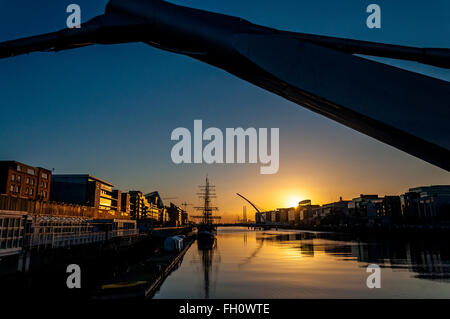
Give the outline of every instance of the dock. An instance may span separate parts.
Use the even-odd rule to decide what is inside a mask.
[[[195,241],[195,237],[191,235],[184,239],[184,246],[181,251],[172,253],[165,252],[161,255],[155,255],[146,260],[146,265],[145,267],[147,271],[146,277],[140,280],[142,278],[136,278],[137,280],[124,281],[112,283],[103,286],[92,298],[98,300],[134,299],[147,299],[152,298],[169,274],[176,269],[191,246]]]

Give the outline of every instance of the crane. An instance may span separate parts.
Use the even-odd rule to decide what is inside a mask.
[[[189,206],[194,205],[186,202],[186,201],[182,203],[180,203],[182,204],[180,205],[184,207],[184,211],[187,212],[187,206]]]
[[[162,197],[163,200],[167,200],[176,199],[179,197]]]

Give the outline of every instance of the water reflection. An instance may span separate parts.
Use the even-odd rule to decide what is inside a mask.
[[[259,244],[252,253],[249,257],[244,258],[244,259],[239,265],[238,263],[238,267],[242,267],[251,262],[252,259],[256,257],[261,249],[262,249],[264,241],[264,238],[261,238],[263,239],[259,241]],[[244,244],[246,247],[247,239],[247,234],[245,234],[244,237]]]
[[[201,258],[201,264],[203,272],[203,279],[204,299],[209,299],[210,295],[210,278],[212,277],[214,256],[215,251],[217,251],[217,241],[215,238],[212,245],[205,246],[197,242],[198,252]]]
[[[186,254],[181,267],[167,278],[154,298],[356,298],[450,298],[450,252],[448,240],[438,238],[399,238],[384,240],[373,238],[359,238],[330,233],[295,231],[254,231],[243,228],[220,228],[218,232],[216,245],[211,249],[203,249],[193,246]],[[378,264],[382,269],[382,289],[368,289],[366,285],[366,266],[373,263]]]
[[[342,260],[351,260],[353,256],[359,263],[370,264],[375,263],[382,267],[402,269],[406,269],[417,274],[414,276],[417,278],[450,282],[450,246],[446,240],[433,238],[429,239],[423,238],[396,238],[381,240],[372,239],[358,240],[352,238],[352,236],[333,233],[311,232],[304,232],[293,234],[275,234],[272,232],[257,234],[256,238],[261,244],[265,242],[276,242],[280,245],[293,242],[299,242],[297,249],[300,254],[305,257],[314,257],[315,250],[320,251],[335,257],[342,257]],[[323,242],[322,240],[335,241],[333,242]]]

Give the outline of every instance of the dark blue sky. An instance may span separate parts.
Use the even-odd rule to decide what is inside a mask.
[[[222,213],[238,213],[243,203],[233,195],[237,190],[250,195],[263,207],[286,205],[287,196],[309,197],[319,202],[334,200],[340,195],[350,199],[362,193],[397,194],[412,186],[450,182],[449,173],[320,116],[212,67],[186,57],[161,51],[143,44],[127,44],[111,46],[95,46],[57,53],[39,53],[0,60],[0,159],[13,159],[34,165],[55,169],[55,173],[90,173],[110,181],[123,189],[159,190],[168,197],[179,196],[180,200],[195,201],[193,187],[199,184],[206,173],[217,183]],[[429,47],[450,47],[450,0],[417,1],[355,0],[290,1],[242,0],[238,1],[172,1],[178,4],[239,16],[256,23],[287,30],[406,45]],[[280,169],[277,175],[259,175],[259,165],[174,165],[170,158],[170,132],[178,126],[192,128],[194,119],[202,119],[205,127],[280,127]],[[81,5],[83,22],[102,13],[107,0],[16,0],[0,2],[0,41],[58,30],[65,27],[67,4],[74,3]],[[368,29],[365,24],[367,14],[365,9],[370,2],[380,4],[382,11],[382,29]],[[449,71],[408,62],[391,62],[397,65],[450,81]]]

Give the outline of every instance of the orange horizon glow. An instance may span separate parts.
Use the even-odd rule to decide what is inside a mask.
[[[289,195],[287,200],[286,201],[286,207],[297,207],[299,202],[305,199],[304,196],[298,195]]]

